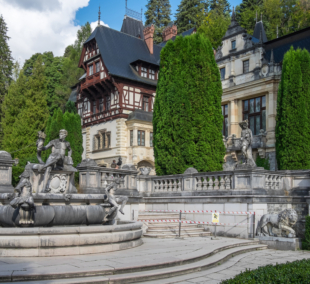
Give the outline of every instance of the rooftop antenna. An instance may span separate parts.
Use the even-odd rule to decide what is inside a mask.
[[[99,6],[98,19],[98,26],[100,26],[100,18],[101,14],[100,10],[100,6]]]

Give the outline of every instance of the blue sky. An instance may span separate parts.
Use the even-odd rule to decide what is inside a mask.
[[[79,9],[76,15],[75,24],[80,25],[84,25],[87,21],[92,22],[96,21],[98,18],[98,10],[99,4],[101,7],[101,20],[112,28],[120,31],[125,11],[125,0],[115,0],[111,1],[103,0],[90,0],[89,4],[86,8]],[[128,0],[128,8],[136,11],[141,12],[141,7],[145,13],[146,9],[147,0]],[[172,7],[172,11],[173,17],[181,1],[182,0],[169,0]],[[241,3],[243,0],[232,0],[228,2],[230,2],[231,6],[235,6]],[[142,21],[145,21],[144,16]]]

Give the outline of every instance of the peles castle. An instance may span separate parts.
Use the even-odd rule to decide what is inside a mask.
[[[73,89],[70,99],[75,102],[79,113],[82,119],[84,152],[83,159],[90,158],[95,160],[99,166],[110,167],[113,161],[122,158],[123,164],[133,164],[136,168],[145,167],[153,168],[151,174],[155,174],[154,168],[152,111],[155,98],[160,59],[160,52],[168,40],[174,40],[177,34],[177,26],[169,24],[163,32],[163,42],[159,44],[153,43],[154,26],[143,26],[142,17],[125,14],[121,31],[117,31],[99,24],[84,44],[79,66],[85,70],[85,74],[80,78],[80,82]],[[270,41],[267,39],[262,20],[256,23],[253,36],[249,34],[236,22],[234,10],[231,17],[231,23],[222,40],[222,46],[216,50],[215,56],[221,76],[223,91],[222,99],[223,127],[223,142],[226,147],[226,152],[224,169],[231,170],[237,162],[241,160],[241,147],[239,122],[248,119],[250,128],[254,135],[252,148],[254,157],[268,158],[271,170],[277,170],[275,150],[276,105],[278,88],[281,77],[281,63],[285,54],[290,47],[310,49],[310,28],[305,29]],[[194,28],[179,35],[185,36],[197,32]]]

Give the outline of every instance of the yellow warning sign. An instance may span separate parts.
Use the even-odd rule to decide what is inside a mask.
[[[219,213],[212,213],[212,223],[219,223]]]

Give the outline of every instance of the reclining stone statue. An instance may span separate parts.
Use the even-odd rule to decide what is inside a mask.
[[[59,131],[59,138],[51,141],[45,146],[43,146],[43,143],[37,143],[38,146],[37,151],[40,153],[52,147],[52,152],[48,158],[45,164],[40,167],[39,170],[40,171],[46,170],[45,171],[43,187],[43,191],[48,192],[49,190],[47,186],[48,181],[50,177],[51,170],[54,169],[63,170],[65,162],[70,165],[74,164],[71,157],[72,153],[71,147],[69,142],[65,141],[66,135],[67,137],[68,133],[65,129]],[[68,150],[68,157],[65,158],[66,150]]]
[[[107,204],[108,202],[111,206],[111,208],[110,210],[105,217],[105,221],[113,220],[116,216],[118,211],[122,214],[124,215],[124,214],[123,210],[128,200],[128,197],[126,196],[116,196],[114,195],[116,190],[117,184],[117,182],[112,182],[105,188],[107,199],[106,197]],[[119,208],[119,204],[117,203],[121,203],[121,205]]]
[[[296,236],[296,232],[292,228],[296,223],[298,219],[298,216],[296,211],[292,209],[286,209],[277,214],[266,214],[262,216],[259,222],[257,229],[256,235],[261,236],[273,236],[277,237],[277,235],[272,232],[273,227],[274,228],[282,230],[281,231],[281,235],[288,238],[295,238]]]

